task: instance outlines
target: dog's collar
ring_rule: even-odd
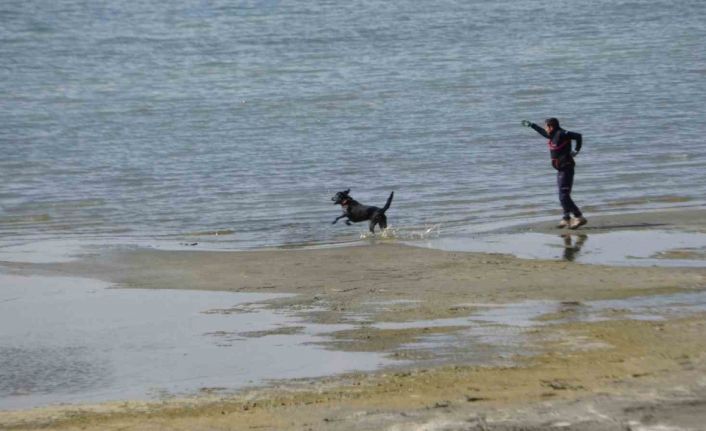
[[[342,200],[340,204],[343,206],[347,205],[350,201],[350,199],[345,199],[343,200]]]

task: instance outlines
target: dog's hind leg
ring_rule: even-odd
[[[369,222],[369,228],[370,232],[374,234],[375,232],[374,228],[376,223],[377,223],[377,219],[376,218],[372,218]]]
[[[383,230],[387,228],[387,219],[385,215],[383,213],[378,219],[377,224],[378,222],[378,224],[382,231]]]

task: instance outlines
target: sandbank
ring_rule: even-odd
[[[308,321],[326,324],[359,322],[357,329],[332,334],[326,348],[359,351],[378,351],[405,359],[403,366],[367,373],[354,373],[323,378],[279,382],[227,396],[209,395],[154,403],[130,401],[89,406],[61,406],[14,412],[0,412],[0,429],[262,429],[369,430],[568,429],[646,429],[650,426],[671,426],[675,429],[698,429],[706,418],[706,336],[706,313],[697,311],[651,319],[630,318],[618,310],[609,310],[605,319],[588,321],[577,318],[584,303],[700,292],[706,289],[706,267],[649,267],[585,265],[565,260],[521,259],[510,255],[445,251],[379,241],[350,247],[279,249],[239,252],[138,249],[102,251],[71,262],[36,264],[2,262],[3,270],[18,273],[70,275],[101,279],[125,288],[210,290],[244,292],[288,293],[294,295],[265,301],[262,306],[295,313]],[[523,332],[523,345],[511,346],[499,353],[489,348],[486,361],[477,361],[477,353],[457,349],[453,355],[436,355],[403,347],[430,335],[452,336],[463,329],[453,321],[491,307],[535,302],[565,305],[534,320],[543,322]],[[706,210],[685,210],[591,218],[583,234],[633,229],[649,235],[654,229],[704,233]],[[555,234],[548,222],[516,228]],[[448,320],[449,324],[397,326],[391,324]],[[681,257],[678,246],[664,245],[671,252],[660,258]],[[688,250],[690,260],[704,260],[699,250]]]

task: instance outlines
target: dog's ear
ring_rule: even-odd
[[[347,196],[347,194],[348,196],[351,189],[350,188],[346,190],[342,193]]]

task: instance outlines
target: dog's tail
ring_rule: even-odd
[[[394,193],[394,191],[392,191],[385,204],[381,211],[382,211],[383,214],[390,206],[393,199]]]

